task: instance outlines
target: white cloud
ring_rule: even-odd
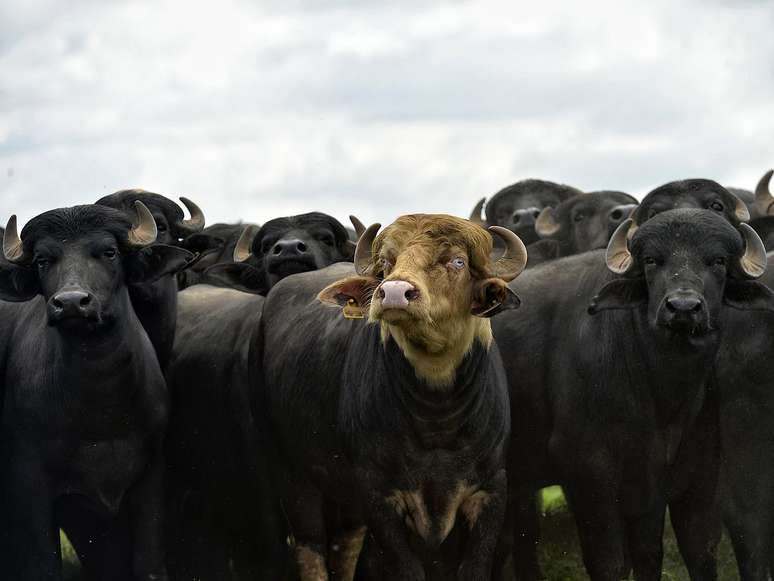
[[[342,218],[354,210],[365,220],[386,221],[410,211],[445,211],[466,215],[476,199],[520,178],[544,177],[588,189],[623,189],[639,196],[667,180],[700,176],[747,188],[774,162],[774,64],[774,8],[769,3],[608,1],[584,3],[299,1],[258,3],[232,0],[210,5],[172,0],[157,2],[54,2],[11,0],[0,6],[0,220],[15,211],[23,221],[48,208],[88,202],[122,187],[143,187],[173,196],[187,194],[203,206],[210,220],[260,220],[319,208]]]

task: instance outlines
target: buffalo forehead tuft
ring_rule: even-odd
[[[723,245],[733,257],[740,255],[744,250],[744,243],[741,235],[736,228],[720,215],[708,210],[692,209],[676,209],[658,214],[638,228],[631,242],[632,253],[636,255],[641,251],[646,241],[656,241],[666,249],[671,248],[678,239],[685,245],[690,245],[699,248],[705,247],[709,241]]]
[[[374,241],[374,251],[372,260],[377,260],[381,250],[387,241],[396,244],[401,245],[416,241],[424,241],[436,245],[446,243],[461,246],[467,250],[469,257],[471,268],[485,275],[491,271],[490,254],[492,250],[492,239],[489,233],[481,227],[467,220],[448,215],[414,214],[402,216],[380,233]]]
[[[64,239],[72,239],[83,235],[87,232],[104,231],[112,233],[119,242],[124,242],[132,225],[123,212],[106,206],[87,205],[52,210],[45,212],[30,220],[23,229],[20,235],[26,250],[31,250],[35,243],[40,239],[47,236]]]

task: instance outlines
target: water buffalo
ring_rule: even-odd
[[[205,282],[204,272],[213,265],[233,262],[234,250],[239,239],[246,227],[254,226],[250,224],[244,224],[240,222],[235,224],[223,223],[217,223],[205,228],[200,232],[188,236],[183,242],[183,247],[198,255],[196,262],[178,274],[178,290],[183,290],[191,286]]]
[[[510,383],[513,430],[509,478],[515,529],[515,564],[533,549],[532,494],[542,486],[558,482],[564,487],[578,526],[586,569],[593,580],[614,580],[626,576],[624,555],[628,552],[636,579],[660,579],[664,514],[668,505],[682,555],[692,579],[716,579],[714,550],[719,539],[719,516],[716,504],[716,486],[719,464],[716,390],[710,388],[722,333],[720,326],[728,309],[774,309],[771,291],[756,281],[766,268],[762,242],[748,225],[732,226],[719,210],[680,209],[661,213],[635,228],[629,219],[617,229],[606,251],[591,252],[558,260],[526,273],[511,287],[523,297],[525,305],[517,317],[506,314],[493,322],[494,335],[501,349]]]
[[[176,273],[170,271],[167,275],[151,282],[133,283],[129,285],[129,293],[135,311],[156,350],[162,370],[166,369],[174,340],[177,293]],[[196,204],[186,198],[180,198],[191,214],[191,218],[186,220],[182,211],[176,203],[161,195],[137,189],[119,191],[98,200],[96,204],[110,207],[124,211],[127,216],[132,216],[135,201],[141,201],[150,211],[157,225],[157,243],[169,248],[181,245],[182,239],[203,229],[205,221],[202,211]],[[184,264],[180,270],[188,266]]]
[[[611,236],[620,223],[624,221],[637,206],[637,200],[628,194],[617,191],[599,191],[575,196],[562,202],[555,207],[547,207],[542,210],[535,224],[535,231],[542,240],[529,246],[528,251],[530,256],[529,267],[535,266],[542,260],[567,256],[606,247]],[[543,246],[549,246],[553,251],[532,252]]]
[[[774,407],[774,385],[769,346],[774,339],[774,317],[768,313],[731,311],[725,314],[722,323],[724,331],[716,366],[721,446],[723,519],[729,531],[737,559],[741,579],[755,581],[768,579],[774,570],[772,559],[774,528],[774,471],[771,461],[774,456],[774,433],[772,429],[771,414]],[[763,215],[769,206],[763,204],[750,224],[759,234],[770,234],[774,217]],[[756,192],[756,200],[760,202],[768,195],[769,172],[761,179]],[[693,200],[694,207],[703,207],[707,195],[696,187]],[[770,288],[774,286],[774,273],[769,269],[760,280]],[[682,196],[682,205],[690,204],[691,196]],[[727,216],[730,222],[736,224],[736,215]],[[749,208],[755,213],[755,206]]]
[[[352,261],[355,246],[349,238],[347,231],[334,217],[317,212],[273,219],[261,226],[247,226],[234,247],[233,263],[218,264],[205,270],[205,279],[207,283],[264,295],[279,281],[288,275],[316,270],[334,263]]]
[[[80,557],[88,578],[132,581],[166,579],[163,544],[162,476],[163,470],[162,443],[167,412],[167,392],[154,350],[132,307],[126,285],[152,282],[182,266],[190,257],[190,252],[154,244],[157,229],[148,208],[137,202],[135,225],[121,212],[103,206],[89,205],[48,211],[32,219],[18,236],[15,215],[9,221],[3,236],[3,260],[0,264],[0,312],[5,328],[0,338],[0,392],[4,395],[0,428],[0,523],[0,568],[5,578],[21,581],[62,578],[58,528],[65,529]]]
[[[506,504],[505,446],[509,429],[507,394],[498,351],[491,339],[489,317],[518,305],[518,299],[505,285],[523,270],[527,254],[521,241],[508,229],[493,227],[493,232],[505,239],[506,252],[497,263],[489,259],[493,240],[484,229],[463,219],[440,215],[404,215],[377,236],[378,223],[368,228],[358,242],[354,266],[339,265],[289,278],[276,285],[266,299],[263,316],[263,383],[255,388],[278,444],[280,459],[275,471],[294,543],[294,559],[303,581],[334,578],[351,579],[367,526],[372,544],[366,576],[370,579],[488,579]],[[438,557],[442,545],[456,547],[451,559]],[[317,303],[314,297],[338,308],[331,309]]]
[[[543,180],[527,179],[515,183],[500,190],[486,203],[485,212],[485,220],[480,217],[486,198],[479,200],[471,214],[470,220],[481,225],[496,225],[510,229],[520,237],[526,245],[537,241],[538,237],[534,229],[535,223],[543,208],[556,206],[567,199],[582,193],[581,191],[569,186]]]

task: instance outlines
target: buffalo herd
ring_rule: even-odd
[[[443,581],[536,581],[544,577],[537,556],[540,488],[560,484],[575,520],[586,570],[592,581],[661,580],[665,521],[668,513],[683,561],[692,581],[717,580],[717,550],[724,528],[732,543],[742,581],[768,580],[774,573],[774,355],[774,272],[767,270],[767,250],[774,250],[774,204],[768,171],[752,192],[700,178],[669,182],[638,199],[615,190],[589,192],[544,180],[524,179],[477,203],[468,219],[442,214],[405,214],[383,228],[351,217],[352,229],[320,211],[252,223],[205,225],[205,213],[188,198],[179,198],[191,217],[173,200],[141,189],[122,190],[90,204],[44,211],[20,229],[13,214],[0,234],[0,578],[15,581],[62,580],[60,529],[65,531],[80,561],[80,579],[100,581]]]

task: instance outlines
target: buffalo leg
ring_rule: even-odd
[[[507,500],[507,480],[505,470],[501,470],[488,482],[463,502],[461,509],[470,530],[462,562],[458,572],[458,581],[472,581],[490,578],[494,555],[505,516]]]
[[[42,579],[55,581],[61,579],[61,549],[58,529],[55,525],[51,495],[47,485],[48,477],[37,462],[14,458],[8,464],[4,490],[0,502],[5,503],[2,526],[2,547],[0,547],[0,569],[4,577],[18,581],[38,581]]]
[[[721,534],[721,520],[714,494],[703,495],[697,492],[687,494],[684,498],[677,502],[670,503],[670,516],[680,552],[685,563],[692,581],[715,581],[717,577],[717,569],[716,554]]]
[[[403,518],[385,495],[379,495],[375,490],[369,498],[367,512],[369,520],[368,525],[369,530],[373,532],[376,547],[370,550],[378,548],[383,566],[382,578],[386,581],[425,581],[424,567],[410,547],[407,529]]]
[[[132,536],[132,546],[134,577],[137,581],[157,581],[167,579],[165,543],[164,501],[164,470],[163,447],[160,439],[154,444],[153,453],[145,473],[130,492],[128,499],[131,518]]]
[[[298,576],[301,581],[328,581],[329,577],[326,563],[327,541],[324,512],[323,508],[324,502],[319,490],[310,484],[287,478],[284,485],[286,501],[283,503],[294,541],[293,558]]]
[[[513,520],[513,526],[506,525],[509,530],[505,531],[504,535],[510,535],[513,543],[512,557],[515,580],[520,581],[534,581],[543,578],[539,565],[537,555],[537,545],[539,541],[539,495],[532,490],[513,492],[509,498],[509,514]],[[504,574],[494,579],[508,579]],[[495,563],[495,568],[504,566]]]
[[[634,572],[634,578],[638,581],[660,581],[663,559],[663,537],[665,514],[665,505],[660,505],[644,515],[626,519],[630,564]]]
[[[580,539],[584,562],[588,574],[592,581],[618,581],[620,573],[624,567],[624,534],[617,495],[617,489],[603,478],[591,480],[578,481],[563,486],[573,509]]]

